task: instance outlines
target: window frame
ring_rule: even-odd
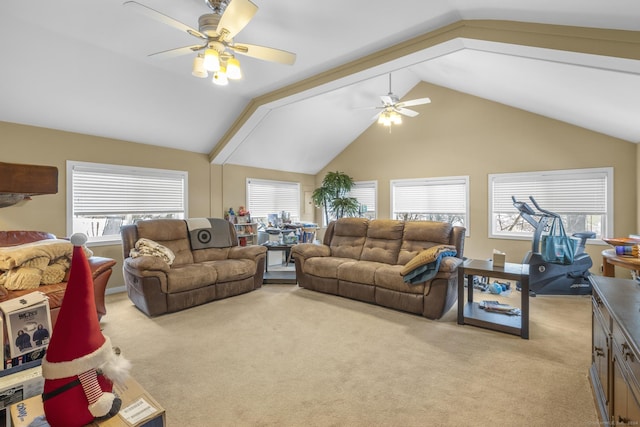
[[[395,192],[396,184],[400,183],[405,184],[415,183],[417,187],[420,184],[431,186],[435,186],[439,183],[443,185],[448,185],[463,184],[464,186],[465,224],[463,225],[466,229],[465,234],[467,238],[470,234],[470,225],[471,221],[469,203],[469,185],[470,179],[468,175],[462,176],[431,177],[421,178],[399,179],[390,180],[390,218],[396,218],[395,205]]]
[[[77,169],[82,169],[83,172],[104,173],[106,178],[107,174],[121,175],[125,174],[143,177],[159,177],[180,180],[182,181],[182,212],[178,214],[184,218],[188,218],[188,172],[175,170],[109,164],[68,160],[66,163],[66,187],[67,191],[66,202],[67,211],[66,218],[66,229],[69,236],[76,232],[74,229],[74,200],[75,196],[74,189],[74,174]],[[88,236],[88,240],[87,244],[92,246],[111,245],[121,242],[121,235],[119,233],[103,236]]]
[[[369,180],[365,181],[354,181],[354,186],[352,187],[352,191],[358,187],[366,189],[373,189],[374,208],[373,213],[373,218],[370,219],[376,219],[378,215],[378,184],[377,180]],[[360,205],[362,205],[358,199],[358,198],[351,194],[351,190],[347,195],[349,197],[353,197],[357,199]],[[371,212],[368,209],[367,212]]]
[[[301,207],[301,186],[300,182],[294,181],[289,181],[275,180],[260,178],[252,178],[248,177],[246,180],[246,185],[245,189],[246,193],[245,201],[245,205],[250,214],[253,222],[257,218],[264,218],[264,217],[255,213],[255,209],[252,208],[250,197],[251,192],[250,189],[251,181],[266,183],[284,184],[288,186],[295,186],[296,190],[295,194],[297,211],[297,216],[290,212],[289,211],[292,222],[297,217],[297,221],[301,221],[302,210]],[[283,211],[281,209],[276,212],[271,212],[277,214]]]
[[[494,184],[497,180],[504,179],[509,177],[514,178],[512,182],[521,181],[528,179],[537,183],[550,182],[558,182],[559,180],[548,179],[551,176],[564,177],[565,179],[586,179],[590,175],[594,175],[603,174],[605,179],[605,199],[606,209],[604,225],[606,228],[603,233],[607,235],[614,235],[614,201],[613,197],[614,181],[614,171],[613,167],[603,167],[599,168],[588,168],[555,170],[491,174],[488,175],[488,230],[489,238],[513,240],[531,240],[533,233],[525,232],[520,232],[511,234],[497,233],[494,229]],[[593,244],[606,244],[602,240],[603,235],[594,239],[588,239],[588,243]],[[554,207],[540,206],[554,212]],[[527,196],[525,201],[531,204]],[[517,212],[515,206],[513,212]]]

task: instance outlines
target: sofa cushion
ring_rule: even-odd
[[[391,220],[371,220],[369,224],[366,238],[360,259],[366,261],[379,262],[389,264],[396,264],[402,240],[404,225],[403,221]]]
[[[198,263],[208,261],[223,260],[228,258],[229,254],[230,248],[211,248],[209,249],[201,249],[192,251],[192,255],[195,263]]]
[[[363,218],[343,218],[336,221],[334,228],[334,233],[330,243],[331,251],[331,256],[335,257],[344,258],[359,259],[361,255],[364,243],[366,238],[369,219]]]
[[[403,267],[400,265],[383,265],[375,271],[375,283],[376,287],[405,293],[418,294],[424,294],[425,282],[414,284],[405,283],[400,273]]]
[[[256,262],[249,259],[225,259],[227,260],[222,260],[207,262],[203,264],[209,265],[217,271],[217,282],[219,283],[245,279],[254,275],[256,270]]]
[[[370,285],[374,285],[375,283],[374,279],[376,270],[386,264],[377,262],[363,261],[353,261],[340,264],[337,269],[337,279],[350,282]]]
[[[444,244],[450,244],[451,234],[453,226],[449,223],[432,221],[410,221],[405,223],[403,239],[397,263],[403,265],[407,263],[411,260],[420,252],[431,247]]]
[[[309,275],[332,279],[338,279],[337,270],[340,265],[347,262],[353,262],[353,259],[349,258],[327,257],[313,257],[306,260],[304,264],[304,273]]]
[[[151,220],[141,221],[137,223],[138,238],[147,238],[167,247],[175,254],[173,265],[178,266],[190,264],[194,263],[189,240],[187,227],[184,220],[174,219],[160,219],[156,220]]]
[[[213,284],[218,280],[218,271],[210,265],[200,264],[189,264],[181,266],[175,266],[171,268],[167,274],[167,293],[173,293],[189,291]]]

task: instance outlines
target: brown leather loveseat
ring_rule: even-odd
[[[296,245],[292,248],[299,287],[342,296],[424,316],[430,319],[439,319],[457,302],[458,267],[463,261],[465,228],[441,222],[425,221],[369,220],[365,218],[343,218],[329,224],[324,236],[322,245],[305,243]],[[409,284],[404,278],[411,278]]]
[[[195,237],[188,227],[190,220],[172,219],[158,219],[141,221],[121,228],[124,261],[123,268],[124,278],[128,296],[139,309],[149,316],[154,316],[177,311],[208,302],[248,292],[262,287],[267,248],[259,245],[247,246],[239,246],[235,227],[228,220],[216,219],[216,227],[222,231],[227,243],[222,242],[214,247],[197,248]],[[154,245],[159,245],[165,256],[167,251],[176,257],[169,263],[161,256],[145,255],[132,257],[132,251],[144,239]],[[216,241],[216,236],[207,235],[206,241]]]
[[[105,292],[108,281],[112,273],[112,268],[117,264],[115,260],[108,258],[96,256],[89,256],[88,260],[93,279],[94,294],[97,312],[99,318],[106,314],[105,297]],[[68,275],[68,269],[62,282],[41,285],[34,289],[7,290],[3,285],[0,291],[0,302],[19,297],[26,294],[36,291],[44,292],[48,297],[51,311],[51,320],[54,325],[66,290]],[[57,239],[56,236],[50,233],[38,231],[0,231],[0,248],[18,247],[19,246],[49,239]],[[0,270],[0,274],[7,273]]]

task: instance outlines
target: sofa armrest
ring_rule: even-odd
[[[267,248],[263,246],[259,245],[251,245],[247,246],[234,246],[229,249],[228,259],[250,259],[254,260],[263,255],[267,253]]]
[[[460,258],[451,256],[447,256],[442,258],[438,271],[444,273],[451,273],[456,271],[457,269],[464,261]]]
[[[140,257],[132,258],[130,257],[125,259],[124,262],[127,267],[131,269],[140,271],[149,270],[161,271],[166,273],[169,272],[170,268],[169,264],[163,259],[159,257],[149,256],[142,256]]]
[[[106,271],[113,268],[116,264],[116,261],[110,258],[96,256],[92,256],[87,259],[89,264],[90,269],[92,273],[92,276],[94,279]]]
[[[331,251],[329,246],[325,245],[320,245],[312,243],[302,243],[293,246],[291,250],[294,256],[298,256],[306,259],[314,257],[327,257],[331,255]]]

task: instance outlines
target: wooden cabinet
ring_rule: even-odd
[[[609,402],[609,371],[610,359],[609,357],[611,322],[609,314],[598,295],[594,293],[592,299],[593,303],[592,322],[592,381],[594,383],[594,391],[600,394],[596,400],[602,402],[603,408],[608,408]]]
[[[238,224],[234,224],[239,242],[240,246],[253,245],[258,244],[258,223],[240,223]]]
[[[640,353],[638,346],[640,339],[640,289],[636,281],[597,276],[590,277],[593,286],[592,343],[592,365],[590,371],[590,378],[595,398],[603,424],[608,425],[638,425],[640,421]]]

